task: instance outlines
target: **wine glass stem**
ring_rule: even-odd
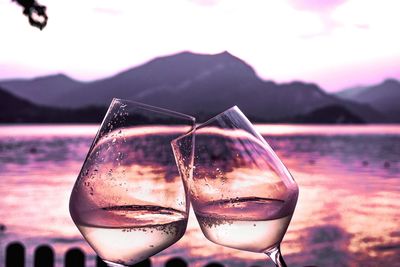
[[[280,246],[278,246],[274,248],[266,252],[265,252],[271,259],[274,263],[275,263],[276,267],[287,267],[287,266],[281,254],[280,250]]]

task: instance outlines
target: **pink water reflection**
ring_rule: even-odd
[[[326,137],[326,128],[308,126],[292,127],[291,133],[275,125],[258,128],[267,131],[267,140],[290,170],[300,187],[299,201],[291,223],[282,245],[282,250],[290,266],[316,265],[323,266],[396,266],[400,260],[400,232],[398,228],[400,221],[400,126],[357,127],[334,127]],[[43,243],[51,244],[57,252],[58,266],[62,266],[62,253],[72,246],[78,246],[93,255],[69,217],[68,208],[69,194],[96,130],[97,126],[66,126],[51,127],[23,126],[0,126],[0,133],[0,202],[0,223],[6,225],[7,230],[0,234],[0,258],[4,259],[4,245],[15,240],[24,242],[30,255],[36,246]],[[225,248],[214,244],[205,239],[192,213],[186,235],[175,245],[151,259],[156,267],[172,256],[180,256],[190,261],[190,266],[202,266],[211,261],[223,262],[227,266],[249,266],[253,264],[266,267],[264,255]],[[93,262],[93,258],[89,257],[89,267]]]

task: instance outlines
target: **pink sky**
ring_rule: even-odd
[[[79,80],[92,80],[112,75],[122,70],[145,63],[155,57],[186,51],[202,53],[218,53],[226,50],[244,60],[254,67],[260,77],[281,82],[296,80],[318,83],[324,90],[333,91],[353,86],[378,83],[389,77],[400,79],[400,37],[398,33],[400,1],[396,0],[285,0],[117,0],[66,0],[60,1],[38,0],[48,7],[49,19],[48,26],[41,32],[35,28],[30,27],[20,8],[9,0],[0,0],[0,34],[1,38],[0,63],[0,79],[22,77],[32,77],[53,73],[62,72]]]

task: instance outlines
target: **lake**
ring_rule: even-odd
[[[288,168],[299,185],[300,194],[296,210],[282,245],[282,252],[289,266],[317,265],[322,266],[396,266],[400,261],[400,125],[336,126],[274,125],[257,125],[258,129]],[[33,250],[41,244],[50,244],[56,252],[57,266],[62,266],[64,252],[72,247],[79,247],[87,253],[88,266],[94,266],[94,253],[85,242],[70,218],[68,204],[71,190],[98,126],[91,125],[4,125],[0,127],[0,224],[5,225],[7,230],[0,232],[0,266],[4,266],[4,252],[7,244],[14,241],[21,241],[27,248],[27,266],[31,266]],[[194,267],[203,266],[211,261],[217,261],[229,266],[274,266],[264,255],[226,248],[213,244],[204,237],[192,213],[186,234],[178,243],[151,258],[154,266],[162,266],[165,261],[174,256],[184,257]]]

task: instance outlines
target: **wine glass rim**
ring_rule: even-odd
[[[204,122],[197,125],[191,129],[191,130],[184,134],[176,138],[171,141],[171,144],[175,144],[181,139],[185,137],[195,133],[196,130],[201,128],[209,124],[216,119],[221,116],[228,112],[233,111],[235,111],[243,115],[244,117],[244,115],[237,105],[235,105],[221,112]]]
[[[117,102],[122,103],[126,103],[135,105],[141,108],[146,110],[153,111],[177,117],[184,118],[190,120],[194,124],[196,120],[195,117],[182,113],[167,109],[154,106],[135,101],[131,100],[117,98],[113,98],[111,104],[111,105]]]
[[[209,124],[213,121],[229,112],[234,111],[235,111],[244,116],[245,118],[245,116],[242,111],[241,111],[237,105],[235,105],[221,112],[204,122],[197,125],[196,126],[196,130],[201,128]]]

